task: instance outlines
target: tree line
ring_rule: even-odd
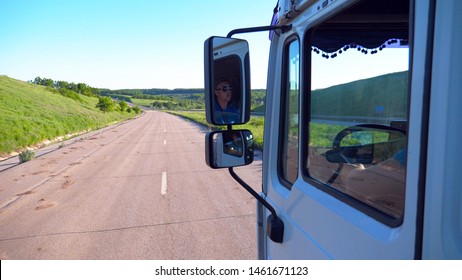
[[[150,88],[152,89],[125,89],[115,90],[94,88],[84,83],[71,83],[64,81],[56,81],[46,78],[36,77],[31,83],[44,86],[48,89],[74,99],[80,100],[79,94],[96,97],[100,98],[97,107],[101,110],[107,112],[119,107],[121,111],[125,111],[125,106],[126,102],[135,103],[132,99],[137,99],[150,100],[148,105],[141,102],[143,106],[149,106],[155,109],[166,110],[205,110],[204,89],[198,88],[192,88],[188,89],[180,88],[169,90],[171,89]],[[251,104],[252,112],[258,108],[263,106],[266,94],[266,90],[252,90],[251,99]],[[111,99],[116,99],[119,106],[113,105]]]
[[[72,91],[78,94],[82,94],[82,95],[95,97],[100,95],[100,89],[92,87],[84,83],[75,83],[71,82],[71,83],[64,81],[55,81],[51,79],[47,78],[36,77],[34,80],[28,82],[38,85],[47,86],[45,87],[58,90],[61,94],[65,95],[66,91]]]
[[[204,89],[196,88],[187,89],[179,88],[171,90],[169,89],[152,88],[150,89],[122,89],[118,90],[102,89],[100,90],[102,95],[121,95],[130,96],[134,98],[141,99],[152,99],[152,95],[175,95],[194,94],[203,93]]]
[[[108,96],[129,102],[132,102],[131,98],[136,99],[153,100],[153,107],[159,109],[173,109],[172,106],[175,107],[180,103],[176,101],[185,99],[190,101],[182,102],[180,109],[202,109],[197,103],[204,103],[203,93],[204,89],[172,89],[174,90],[153,88],[151,89],[124,89],[118,90],[100,89],[101,95]],[[167,106],[166,103],[172,103]]]
[[[176,89],[172,90],[164,89],[127,89],[117,90],[101,89],[101,95],[105,96],[109,96],[115,99],[124,100],[128,102],[136,103],[140,101],[131,99],[139,99],[146,100],[146,102],[140,102],[145,106],[149,106],[152,108],[162,110],[204,110],[205,106],[204,89],[192,88],[194,89]],[[264,103],[266,95],[266,90],[262,89],[255,90],[252,90],[251,99],[251,111],[264,111]]]
[[[132,111],[138,114],[141,112],[140,106],[130,107],[125,100],[121,100],[117,102],[114,102],[111,97],[105,96],[101,96],[101,91],[97,88],[92,87],[84,83],[77,83],[62,81],[55,81],[51,79],[47,78],[36,77],[34,80],[28,81],[33,84],[45,86],[48,90],[62,95],[73,99],[78,101],[82,101],[79,95],[83,95],[91,97],[97,97],[98,99],[97,108],[104,112],[110,112],[114,111],[125,112],[131,113]]]

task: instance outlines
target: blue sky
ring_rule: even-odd
[[[131,88],[203,88],[203,42],[212,35],[225,36],[232,29],[247,27],[269,25],[277,0],[200,0],[196,1],[188,0],[168,1],[150,0],[0,0],[0,74],[25,81],[39,77],[72,82],[83,82],[93,87],[114,89]],[[267,65],[270,42],[266,32],[233,36],[249,40],[252,72],[252,88],[266,88]]]

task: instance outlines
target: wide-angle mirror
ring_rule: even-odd
[[[225,131],[214,131],[206,134],[206,148],[205,146],[206,154],[206,161],[207,165],[213,168],[226,168],[247,165],[253,162],[254,154],[254,141],[252,133],[248,130],[229,130]]]
[[[206,115],[206,122],[217,125],[225,125],[242,124],[248,122],[250,115],[250,81],[249,58],[249,49],[247,41],[233,38],[215,37],[211,37],[204,42],[204,64]]]

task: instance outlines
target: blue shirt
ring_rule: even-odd
[[[215,122],[221,124],[227,124],[240,123],[241,121],[241,115],[239,111],[233,106],[229,104],[228,105],[225,109],[221,108],[221,107],[216,101],[215,104],[214,108],[215,114]]]

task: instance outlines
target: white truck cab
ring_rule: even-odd
[[[207,163],[214,168],[229,168],[234,178],[232,167],[249,164],[253,158],[252,136],[249,131],[237,131],[246,141],[239,141],[239,159],[227,162],[221,159],[232,156],[218,140],[233,134],[232,125],[248,122],[250,115],[250,69],[247,42],[232,37],[238,33],[269,30],[271,41],[268,69],[263,157],[263,187],[258,195],[257,214],[258,254],[259,259],[462,259],[462,185],[458,176],[462,169],[458,163],[462,156],[462,19],[462,0],[280,0],[275,8],[272,26],[233,30],[227,37],[212,37],[205,42],[205,80],[207,120],[211,123],[228,125],[228,131],[209,133],[206,140]],[[216,104],[225,87],[217,88],[217,80],[223,81],[225,76],[232,91],[227,106],[219,108]],[[217,113],[238,112],[237,122],[218,121]]]

